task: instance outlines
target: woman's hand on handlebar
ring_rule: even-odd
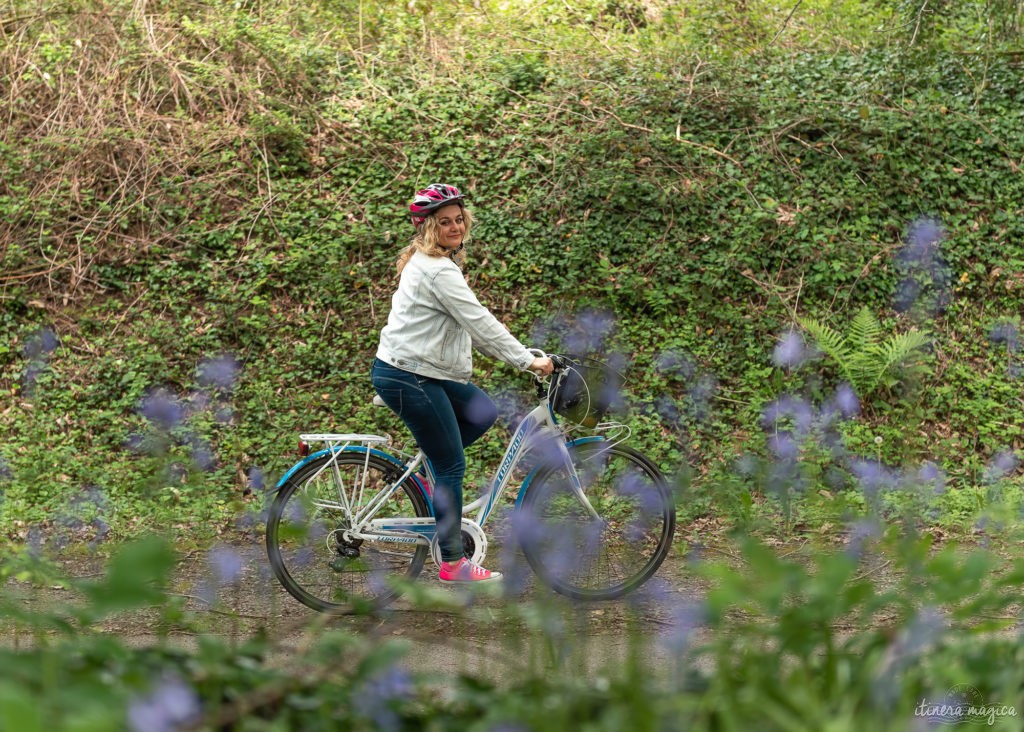
[[[551,358],[546,356],[541,357],[535,357],[532,363],[526,368],[532,372],[539,376],[548,376],[554,371],[554,364]]]

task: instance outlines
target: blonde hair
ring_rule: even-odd
[[[417,250],[431,256],[441,257],[450,256],[458,266],[462,267],[466,260],[465,248],[461,248],[452,254],[438,243],[440,238],[439,227],[436,216],[432,214],[425,218],[419,226],[411,242],[400,254],[396,263],[398,273],[401,273],[405,266]],[[463,243],[470,241],[473,219],[467,207],[460,206],[465,223],[466,231]]]

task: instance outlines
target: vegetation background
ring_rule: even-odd
[[[154,518],[213,526],[234,516],[248,486],[281,475],[298,430],[382,429],[401,436],[401,426],[370,411],[367,372],[394,284],[393,259],[411,232],[403,211],[412,191],[434,180],[448,180],[470,191],[479,222],[467,275],[480,296],[525,342],[554,351],[582,327],[608,342],[583,344],[624,354],[642,445],[669,471],[687,461],[704,477],[730,473],[736,456],[759,446],[761,410],[783,391],[805,388],[809,376],[783,372],[771,359],[779,338],[803,318],[844,331],[864,306],[879,320],[882,336],[919,330],[929,341],[916,380],[862,394],[864,418],[848,429],[847,445],[891,463],[934,461],[950,476],[949,516],[967,517],[989,460],[1022,444],[1019,344],[1024,137],[1020,114],[1020,4],[1007,0],[961,3],[811,0],[779,3],[535,2],[523,3],[243,2],[228,6],[170,1],[8,5],[2,21],[4,117],[0,147],[1,371],[6,530],[46,521],[88,487],[109,498],[107,522],[121,536],[144,530]],[[529,384],[504,366],[479,358],[480,381],[490,390],[513,393]],[[898,257],[922,220],[939,226],[927,262]],[[153,446],[146,399],[170,408],[171,439]],[[817,399],[844,378],[827,357],[813,369]],[[710,482],[694,511],[721,511]],[[718,487],[732,496],[761,496],[758,485]],[[479,462],[500,451],[501,435],[494,433]]]
[[[0,527],[11,552],[120,540],[171,527],[181,543],[203,545],[262,511],[262,493],[290,464],[295,434],[309,429],[403,433],[397,421],[370,408],[369,366],[394,286],[394,258],[412,232],[404,209],[413,191],[432,181],[452,182],[469,192],[478,222],[466,275],[483,301],[524,341],[547,350],[592,350],[625,358],[635,444],[688,485],[679,507],[690,541],[704,541],[731,527],[760,536],[811,536],[827,545],[849,540],[856,519],[873,515],[940,539],[1018,541],[1022,442],[1020,325],[1024,270],[1023,4],[1018,0],[744,0],[562,0],[449,2],[244,0],[230,4],[180,0],[5,1],[0,9],[0,392]],[[514,414],[531,382],[481,356],[478,379]],[[493,464],[505,436],[496,429],[478,451],[475,466]],[[844,418],[832,431],[826,415],[846,395]]]

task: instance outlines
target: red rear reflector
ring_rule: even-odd
[[[308,456],[310,451],[309,446],[305,441],[300,440],[298,443],[298,452],[300,456],[304,457]]]

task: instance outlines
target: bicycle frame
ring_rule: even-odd
[[[434,518],[403,518],[373,519],[374,513],[411,477],[415,480],[432,513],[434,512],[432,496],[416,473],[423,466],[432,485],[436,482],[432,467],[421,450],[404,461],[395,455],[372,445],[389,442],[389,438],[373,435],[310,434],[300,438],[327,442],[327,448],[310,455],[287,471],[274,488],[279,490],[295,471],[311,461],[329,453],[333,458],[319,471],[334,470],[336,480],[340,482],[335,460],[343,453],[364,454],[368,463],[370,455],[389,461],[401,475],[369,500],[351,520],[353,536],[372,535],[375,539],[405,543],[431,543],[436,533]],[[463,521],[476,512],[475,520],[470,520],[478,527],[483,527],[511,482],[516,469],[530,451],[542,441],[548,441],[558,453],[557,459],[568,468],[574,491],[588,512],[598,517],[583,491],[581,482],[572,463],[569,450],[572,446],[586,442],[607,441],[603,435],[568,440],[559,425],[548,400],[544,399],[520,421],[510,440],[487,491],[475,500],[463,507]],[[534,467],[521,484],[515,505],[520,506],[534,477],[544,466]],[[349,496],[341,495],[338,507],[351,511]]]

